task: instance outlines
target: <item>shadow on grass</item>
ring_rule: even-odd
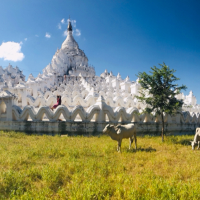
[[[136,149],[138,150],[133,149],[129,150],[128,148],[127,151],[128,152],[134,152],[135,153],[141,151],[139,152],[144,152],[142,151],[147,152],[151,152],[149,153],[153,152],[157,152],[155,151],[157,150],[151,147],[145,148],[140,148],[142,147],[138,148]]]
[[[178,138],[174,137],[173,138],[167,139],[167,143],[174,144],[179,144],[187,146],[192,144],[189,142],[193,140],[192,138],[184,139],[186,138],[178,140]]]
[[[179,141],[178,140],[178,144],[185,145],[191,145],[191,142],[189,142],[193,139],[183,139]]]

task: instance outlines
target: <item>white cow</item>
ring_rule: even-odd
[[[111,138],[112,139],[118,141],[118,144],[117,151],[121,152],[121,143],[123,138],[129,138],[130,142],[129,149],[131,148],[131,145],[133,141],[133,137],[135,141],[135,149],[137,149],[137,141],[136,132],[136,128],[134,124],[120,125],[115,126],[113,125],[109,125],[109,124],[104,128],[103,133],[107,133]]]
[[[194,150],[195,149],[195,145],[198,144],[198,148],[196,149],[199,149],[200,141],[200,128],[196,128],[196,132],[194,138],[194,140],[189,142],[191,142],[192,149]]]

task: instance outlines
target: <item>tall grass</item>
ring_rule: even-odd
[[[128,140],[123,140],[122,147],[122,153],[116,152],[117,143],[107,136],[95,137],[71,137],[26,135],[22,133],[7,132],[0,132],[0,199],[102,199],[185,199],[200,199],[200,172],[199,168],[200,158],[200,151],[192,151],[191,146],[188,146],[188,141],[192,139],[192,136],[172,136],[166,137],[166,141],[163,144],[160,137],[138,137],[138,149],[136,152],[134,149],[128,150]]]

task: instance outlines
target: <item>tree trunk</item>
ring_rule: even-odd
[[[162,138],[162,142],[164,142],[164,120],[163,111],[161,115],[162,121],[162,133],[161,134]]]

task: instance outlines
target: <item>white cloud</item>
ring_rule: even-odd
[[[75,29],[75,34],[76,36],[80,36],[81,34],[80,30],[79,29]]]
[[[46,32],[45,38],[46,37],[47,38],[51,38],[51,35],[50,34]]]
[[[3,58],[4,60],[8,60],[16,62],[17,61],[21,61],[23,60],[25,56],[24,55],[21,51],[21,45],[23,44],[22,42],[18,43],[9,41],[10,42],[3,42],[0,47],[0,58]]]
[[[63,24],[65,23],[65,19],[63,18],[61,21],[62,25]]]
[[[63,34],[63,36],[67,36],[67,30],[65,30]]]
[[[58,25],[58,29],[62,29],[60,22]]]
[[[39,37],[37,34],[34,36]]]
[[[26,38],[23,40],[27,41],[27,38]]]

